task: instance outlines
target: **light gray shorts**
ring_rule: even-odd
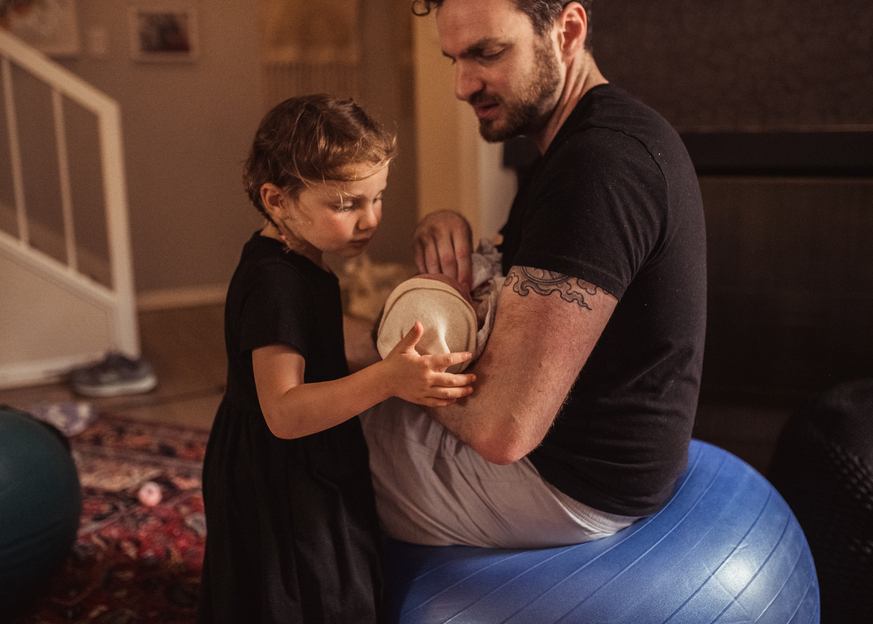
[[[360,415],[368,445],[378,512],[385,532],[395,539],[425,545],[468,545],[485,547],[524,548],[550,547],[580,543],[609,536],[633,523],[637,518],[605,513],[581,504],[545,482],[527,458],[510,465],[502,466],[489,463],[425,414],[419,406],[394,398],[380,404]]]

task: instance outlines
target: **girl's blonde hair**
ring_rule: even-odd
[[[361,165],[377,170],[388,165],[396,153],[396,137],[385,130],[350,99],[342,100],[323,94],[293,97],[277,105],[264,116],[257,131],[244,169],[243,180],[246,191],[253,205],[270,221],[269,216],[261,202],[260,191],[263,184],[272,183],[283,190],[295,199],[302,190],[313,184],[352,182]]]

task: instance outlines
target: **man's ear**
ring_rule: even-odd
[[[285,194],[283,190],[271,183],[264,183],[260,189],[260,196],[261,202],[268,215],[275,221],[283,216],[284,209],[282,204],[282,200]]]
[[[585,48],[588,22],[587,13],[583,6],[578,2],[570,2],[565,8],[558,20],[557,26],[558,30],[558,41],[563,54],[574,54]]]

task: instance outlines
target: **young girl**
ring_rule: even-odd
[[[474,376],[446,374],[444,369],[469,359],[469,352],[421,357],[414,348],[423,331],[419,322],[384,360],[350,375],[345,356],[339,283],[324,261],[325,252],[349,259],[361,253],[378,227],[389,162],[394,154],[394,141],[354,103],[323,96],[287,99],[263,117],[243,174],[248,195],[267,223],[248,241],[230,285],[225,310],[225,335],[229,366],[226,394],[218,410],[209,441],[203,473],[207,534],[198,622],[315,622],[360,623],[383,621],[385,609],[379,560],[379,535],[365,443],[357,414],[392,396],[431,406],[445,405],[469,394]]]

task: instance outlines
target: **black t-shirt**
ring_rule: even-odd
[[[530,266],[583,279],[614,295],[620,301],[545,440],[528,456],[546,480],[575,499],[603,511],[626,515],[646,515],[658,510],[670,496],[676,479],[684,469],[698,397],[706,321],[706,259],[704,214],[695,171],[679,136],[661,116],[617,87],[608,84],[595,87],[585,94],[543,155],[527,170],[503,231],[504,274],[513,266]]]

